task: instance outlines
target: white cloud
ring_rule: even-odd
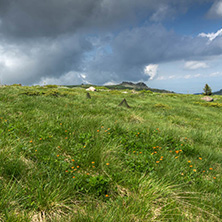
[[[222,29],[219,30],[215,33],[207,33],[207,34],[205,33],[201,33],[197,36],[204,37],[205,37],[209,39],[209,41],[212,41],[219,36],[222,36]]]
[[[211,77],[217,77],[222,76],[222,72],[214,72],[208,75]]]
[[[195,74],[195,75],[188,74],[186,75],[176,75],[164,76],[160,76],[155,80],[168,80],[183,79],[191,79],[203,77],[204,78],[208,77],[208,75]],[[211,74],[210,76],[212,76]]]
[[[193,77],[194,76],[189,75],[185,75],[184,78],[185,79],[189,79]]]
[[[159,6],[159,7],[155,13],[154,12],[150,19],[151,21],[158,22],[162,21],[166,16],[167,18],[168,13],[169,15],[169,10],[170,10],[168,6],[167,5],[163,5]]]
[[[158,65],[156,64],[149,64],[151,65],[147,65],[144,69],[144,74],[149,75],[150,76],[150,80],[153,80],[157,73],[158,67]]]
[[[85,83],[89,83],[84,80],[86,76],[84,73],[79,73],[71,71],[71,72],[66,73],[66,74],[59,77],[58,78],[54,77],[42,77],[40,81],[34,85],[45,85],[49,84],[62,85],[73,85],[80,84],[84,82]]]
[[[189,61],[185,63],[184,67],[187,69],[195,70],[196,69],[204,68],[208,68],[208,66],[205,62],[195,61]]]
[[[165,80],[167,78],[164,76],[160,76],[156,79],[159,80]]]
[[[117,85],[118,83],[114,81],[110,81],[103,84],[104,85]]]
[[[197,78],[201,77],[201,74],[195,74],[194,77]]]
[[[176,79],[178,77],[174,75],[171,75],[167,78],[172,79]]]
[[[215,1],[211,8],[210,9],[207,15],[209,16],[207,17],[214,18],[222,17],[222,1],[220,0],[219,1]]]

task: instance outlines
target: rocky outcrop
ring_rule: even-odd
[[[95,88],[91,86],[92,87],[87,88],[86,91],[96,91],[96,89]]]
[[[215,100],[211,97],[207,96],[204,97],[200,99],[204,100],[208,102],[211,102]]]
[[[128,82],[123,82],[120,84],[119,85],[130,88],[137,89],[148,89],[148,87],[145,83],[141,82],[136,83]]]

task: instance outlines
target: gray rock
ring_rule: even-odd
[[[211,102],[215,100],[211,97],[207,96],[204,97],[200,99],[204,100],[208,102]]]

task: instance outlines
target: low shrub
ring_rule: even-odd
[[[45,85],[46,88],[58,88],[58,85]]]

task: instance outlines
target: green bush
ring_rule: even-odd
[[[58,85],[45,85],[46,88],[58,88]]]
[[[212,107],[221,108],[222,106],[222,104],[221,103],[209,102],[211,103],[207,102],[194,102],[195,105],[199,105],[207,107]]]
[[[154,107],[156,108],[169,109],[171,108],[167,105],[160,103],[157,104],[155,104]]]
[[[10,86],[22,86],[22,84],[13,84]]]

